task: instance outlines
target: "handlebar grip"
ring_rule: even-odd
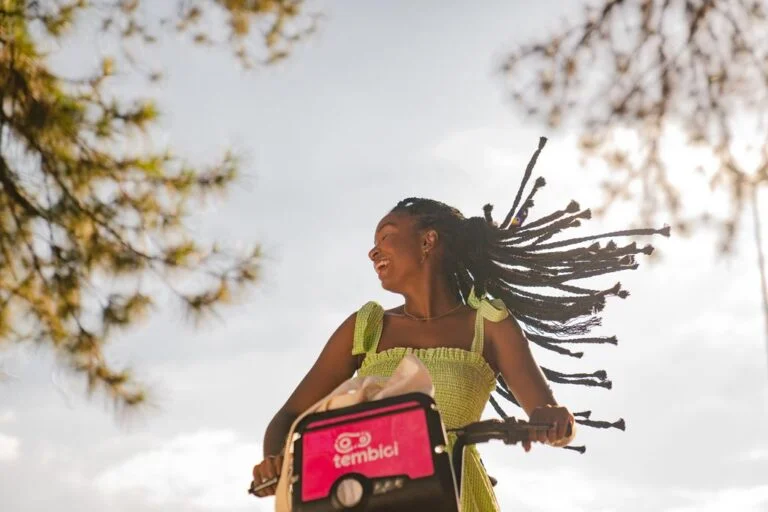
[[[248,491],[249,494],[255,494],[260,491],[264,489],[268,488],[278,483],[280,477],[275,477],[265,481],[260,484],[256,485],[255,481],[252,481]]]
[[[527,426],[530,432],[531,430],[535,431],[548,430],[553,427],[553,424],[547,423],[528,423]],[[573,425],[572,423],[568,425],[566,432],[566,437],[570,437],[573,432]]]

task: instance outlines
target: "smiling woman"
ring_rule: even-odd
[[[490,204],[484,208],[484,217],[465,218],[458,210],[436,200],[417,198],[403,199],[378,224],[369,256],[383,288],[403,297],[403,304],[388,310],[371,301],[346,319],[328,341],[319,358],[268,427],[264,443],[266,460],[253,469],[256,483],[277,475],[286,434],[294,418],[354,374],[389,377],[407,353],[420,358],[429,371],[435,387],[435,401],[447,429],[456,428],[478,420],[489,400],[502,416],[506,415],[492,395],[493,391],[524,409],[531,422],[552,424],[551,430],[538,432],[533,441],[560,447],[568,446],[575,434],[573,413],[556,402],[547,381],[594,386],[611,387],[605,372],[566,374],[539,367],[532,356],[529,341],[557,353],[581,357],[561,346],[565,343],[615,343],[615,338],[586,337],[599,320],[597,313],[603,309],[607,295],[628,296],[619,284],[603,291],[570,284],[576,280],[637,267],[634,255],[652,252],[651,246],[639,247],[634,242],[620,248],[612,240],[603,246],[595,240],[614,237],[659,234],[668,236],[670,228],[630,230],[556,241],[552,237],[590,217],[590,210],[581,210],[577,203],[525,224],[536,191],[546,184],[539,177],[526,198],[522,198],[537,158],[544,145],[543,137],[527,168],[512,208],[500,225],[492,219]],[[461,507],[462,512],[498,510],[491,483],[475,448],[468,448],[463,464]],[[584,417],[575,422],[598,427],[623,427],[623,423],[594,422]]]

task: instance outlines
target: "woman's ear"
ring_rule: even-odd
[[[425,251],[430,251],[434,249],[437,243],[439,236],[436,230],[430,229],[425,232],[422,238],[422,249]]]

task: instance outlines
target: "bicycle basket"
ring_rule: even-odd
[[[409,393],[403,395],[310,415],[300,421],[295,430],[292,493],[292,509],[297,512],[356,511],[423,511],[425,507],[447,512],[458,512],[456,489],[442,421],[431,397],[422,393]]]

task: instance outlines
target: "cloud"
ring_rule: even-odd
[[[537,512],[560,510],[569,510],[574,512],[590,510],[599,495],[594,483],[587,480],[577,472],[562,468],[557,468],[550,471],[534,471],[506,468],[493,470],[493,475],[500,481],[496,491],[499,501],[511,509],[526,510]],[[554,482],[557,482],[558,492],[549,492]]]
[[[240,442],[235,432],[228,430],[203,430],[198,432],[180,434],[161,445],[139,453],[105,470],[95,479],[94,484],[99,491],[107,495],[130,494],[141,494],[152,505],[184,505],[209,510],[232,510],[241,509],[270,510],[271,500],[257,500],[246,493],[251,469],[261,453],[259,444]]]
[[[760,447],[756,447],[742,454],[739,458],[740,461],[750,462],[763,461],[768,461],[768,446],[762,446]]]
[[[4,411],[0,412],[0,424],[5,424],[15,422],[17,418],[15,412],[9,409]]]
[[[19,458],[20,451],[20,440],[15,437],[1,433],[0,434],[0,462],[11,462]]]
[[[447,135],[436,143],[431,149],[432,156],[438,161],[448,163],[469,174],[481,170],[493,172],[507,172],[518,167],[522,157],[510,144],[508,139],[511,133],[488,127],[482,127],[455,132]],[[531,138],[529,146],[533,146],[537,139]]]
[[[583,468],[555,466],[539,469],[532,469],[522,464],[518,467],[499,467],[495,465],[490,472],[499,482],[495,490],[500,506],[502,510],[524,510],[534,512],[557,512],[565,510],[572,512],[605,512],[619,510],[628,510],[625,504],[642,502],[641,507],[632,509],[659,510],[658,504],[637,486],[628,486],[625,482],[595,477]]]
[[[654,485],[650,487],[638,481],[601,477],[585,467],[568,467],[552,464],[547,468],[533,468],[528,464],[511,467],[508,462],[503,468],[494,463],[488,470],[499,482],[495,490],[502,510],[525,510],[533,512],[555,512],[566,510],[573,512],[592,512],[656,510],[667,512],[722,512],[726,511],[757,512],[768,510],[768,485],[741,486],[716,489],[701,489]],[[494,456],[483,458],[493,463]]]
[[[768,484],[750,487],[735,487],[710,491],[684,491],[679,494],[688,499],[691,503],[678,507],[669,508],[664,512],[719,512],[724,511],[757,512],[765,511],[768,507]]]

